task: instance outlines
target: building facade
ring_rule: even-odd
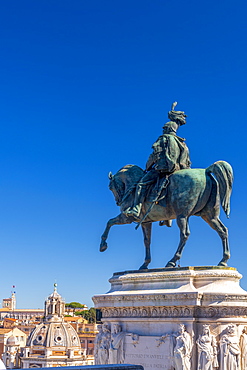
[[[44,309],[17,309],[16,306],[16,298],[15,293],[12,293],[10,298],[6,298],[2,300],[2,307],[0,310],[0,320],[2,320],[6,317],[7,318],[13,318],[17,320],[25,321],[26,320],[37,321],[41,321],[44,316]]]
[[[11,328],[0,328],[0,356],[5,364],[6,368],[21,368],[20,358],[22,350],[26,345],[27,335],[22,331],[16,327]]]

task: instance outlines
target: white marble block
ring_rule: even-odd
[[[102,311],[102,317],[103,327],[96,339],[95,357],[98,364],[115,363],[128,363],[144,365],[145,370],[155,369],[178,370],[211,370],[219,368],[219,370],[247,370],[247,327],[247,292],[240,287],[239,282],[242,276],[235,268],[225,267],[186,267],[184,268],[169,268],[149,270],[128,271],[115,273],[110,280],[111,288],[107,294],[93,296],[94,306]]]

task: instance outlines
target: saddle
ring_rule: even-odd
[[[140,221],[136,227],[136,229],[144,222],[149,213],[155,204],[158,204],[160,200],[164,199],[166,195],[167,191],[167,187],[169,183],[169,181],[167,177],[160,178],[158,178],[156,182],[156,183],[150,185],[145,200],[151,202],[151,204],[148,210]],[[159,226],[164,226],[171,227],[172,225],[172,220],[164,220],[159,222]]]
[[[156,202],[156,203],[162,200],[166,197],[167,191],[167,187],[169,183],[169,181],[167,177],[162,177],[164,178],[158,178],[157,181],[149,186],[145,200],[149,202]]]

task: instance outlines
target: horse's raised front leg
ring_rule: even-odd
[[[145,260],[143,264],[138,270],[147,269],[149,264],[150,264],[151,260],[150,246],[151,242],[151,236],[152,224],[151,222],[149,223],[144,223],[140,226],[142,226],[143,236],[144,236],[145,254]]]
[[[208,214],[201,215],[201,217],[217,232],[220,237],[222,241],[223,251],[223,257],[219,263],[218,262],[218,266],[227,266],[227,262],[230,257],[230,251],[228,241],[228,230],[227,228],[221,221],[218,217],[210,218]]]
[[[114,218],[113,218],[108,221],[105,229],[104,232],[101,237],[100,252],[102,252],[106,250],[108,246],[106,241],[111,227],[115,225],[129,224],[133,222],[133,218],[132,217],[128,217],[121,213],[122,214],[120,214]]]
[[[176,262],[180,259],[185,245],[187,241],[190,234],[190,232],[188,222],[188,218],[183,216],[178,216],[177,219],[177,224],[180,230],[180,242],[176,252],[172,259],[167,263],[166,267],[174,267],[176,266]]]

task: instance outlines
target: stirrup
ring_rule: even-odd
[[[133,217],[139,219],[140,217],[141,210],[139,210],[139,211],[135,209],[137,207],[133,206],[135,207],[128,207],[123,213],[128,217]]]

